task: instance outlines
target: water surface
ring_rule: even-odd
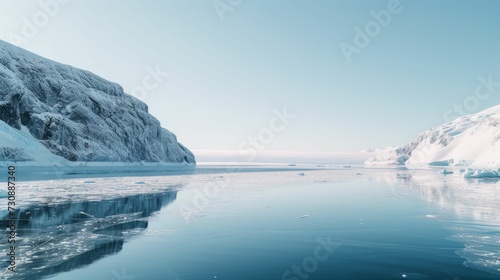
[[[437,174],[437,170],[409,170],[356,168],[326,170],[296,169],[259,169],[227,174],[223,168],[199,174],[169,176],[94,178],[26,182],[21,184],[25,192],[20,197],[23,209],[18,213],[21,244],[18,254],[21,260],[17,273],[11,279],[267,279],[500,279],[499,184],[494,181],[466,181],[457,174],[445,176]]]

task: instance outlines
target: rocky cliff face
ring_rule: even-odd
[[[189,150],[178,142],[174,134],[160,126],[160,122],[148,113],[148,108],[146,104],[125,93],[120,85],[108,81],[87,71],[54,62],[38,56],[4,42],[0,40],[0,120],[19,130],[26,130],[54,154],[72,161],[158,162],[195,163],[195,158]]]

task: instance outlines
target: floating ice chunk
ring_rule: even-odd
[[[308,214],[300,216],[300,218],[307,218],[311,215],[306,215]]]
[[[448,159],[450,160],[436,161],[428,163],[429,166],[450,166],[454,164],[454,160],[452,159]]]
[[[488,169],[472,169],[468,168],[470,169],[465,170],[463,174],[463,178],[500,178],[500,172],[496,171],[498,170]]]
[[[441,170],[437,173],[445,175],[452,174],[455,172],[445,169]]]
[[[429,275],[427,275],[419,273],[408,273],[408,272],[400,275],[400,279],[429,279]]]

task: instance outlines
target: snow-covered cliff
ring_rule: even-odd
[[[189,150],[178,142],[175,135],[166,129],[162,128],[159,121],[148,113],[148,108],[146,104],[125,93],[120,85],[108,81],[89,72],[51,61],[4,42],[0,40],[0,160],[34,161],[49,157],[48,151],[69,161],[142,162],[195,163],[195,158]],[[27,147],[35,147],[34,139],[43,145],[47,150],[36,148],[39,152],[27,151]]]
[[[481,112],[464,116],[453,121],[434,128],[420,134],[415,140],[408,144],[397,147],[390,147],[378,152],[375,157],[371,158],[364,163],[368,165],[398,165],[421,166],[427,165],[434,166],[464,165],[483,166],[500,166],[500,105],[497,105]]]

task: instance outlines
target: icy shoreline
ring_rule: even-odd
[[[0,168],[7,170],[7,166],[12,165],[16,166],[16,173],[18,181],[50,180],[80,178],[101,177],[133,176],[150,175],[181,175],[193,173],[196,168],[195,164],[159,163],[117,163],[101,162],[83,163],[75,162],[67,165],[57,166],[43,166],[29,165],[29,163],[17,163],[1,162]],[[0,182],[6,181],[6,178],[0,178]]]

